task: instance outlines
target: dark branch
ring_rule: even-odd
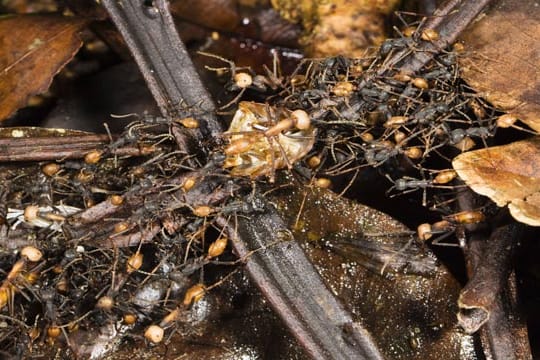
[[[221,133],[222,129],[215,115],[215,106],[208,92],[203,85],[198,75],[186,49],[179,37],[169,10],[167,0],[156,0],[151,3],[156,6],[147,5],[142,1],[129,1],[103,0],[102,3],[122,35],[138,65],[163,115],[167,117],[174,117],[182,112],[182,108],[186,106],[197,106],[205,113],[202,117],[202,136],[210,136],[215,139]]]
[[[323,283],[319,275],[272,206],[266,203],[266,213],[249,213],[249,219],[238,218],[237,230],[233,224],[227,227],[234,248],[238,256],[247,258],[246,267],[252,278],[270,303],[299,341],[314,359],[379,359],[383,358],[367,330],[359,323],[354,321],[349,314]],[[222,225],[227,226],[226,221],[221,219]]]

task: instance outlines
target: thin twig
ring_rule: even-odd
[[[186,105],[199,107],[204,113],[201,119],[201,130],[200,139],[207,135],[216,140],[223,130],[215,115],[215,106],[210,95],[203,85],[184,45],[178,35],[166,0],[156,0],[148,4],[142,1],[129,1],[103,0],[102,3],[125,40],[163,115],[167,117],[174,117],[180,115]]]
[[[435,11],[434,15],[417,31],[422,31],[422,29],[433,29],[437,31],[439,35],[439,39],[433,42],[423,41],[417,45],[415,51],[411,52],[408,48],[398,52],[387,62],[389,68],[399,68],[399,72],[405,72],[414,73],[418,71],[430,61],[434,56],[454,42],[465,29],[492,0],[449,0]]]
[[[234,249],[239,257],[244,257],[251,253],[245,267],[266,298],[309,354],[316,359],[383,359],[370,334],[359,322],[353,320],[350,315],[324,284],[319,275],[272,206],[266,203],[266,213],[249,214],[249,219],[238,218],[237,230],[232,224],[227,225],[225,219],[217,219],[220,226],[226,226]],[[281,242],[275,243],[280,235],[287,238]],[[265,249],[263,251],[252,252],[257,249]]]
[[[0,162],[27,161],[48,161],[72,159],[81,159],[90,151],[102,148],[111,142],[107,135],[77,135],[75,136],[51,137],[36,137],[20,138],[14,137],[0,138],[0,148],[4,150],[0,152]],[[118,156],[137,156],[148,155],[148,151],[136,145],[127,145],[112,150],[111,153]]]

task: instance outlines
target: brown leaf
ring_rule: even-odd
[[[388,359],[437,359],[443,351],[446,359],[471,359],[475,357],[472,346],[467,352],[465,344],[471,345],[472,338],[464,335],[457,325],[457,301],[460,288],[458,283],[445,267],[437,263],[432,253],[417,242],[405,226],[384,213],[341,197],[327,190],[316,188],[288,188],[281,193],[277,192],[272,199],[292,229],[295,239],[301,241],[306,254],[315,266],[326,284],[359,319],[372,335],[380,350]]]
[[[210,1],[206,0],[184,0],[180,1],[176,0],[171,2],[171,12],[175,15],[185,20],[213,29],[224,31],[233,31],[241,21],[236,2],[232,0],[214,0]]]
[[[512,143],[508,145],[493,147],[464,153],[456,157],[453,161],[453,166],[458,174],[472,190],[482,195],[488,196],[499,206],[504,206],[508,204],[512,216],[519,221],[534,226],[540,226],[540,137],[534,137],[527,140]]]
[[[482,19],[475,23],[471,29],[462,38],[469,52],[461,58],[463,77],[472,87],[498,108],[513,113],[533,129],[540,130],[540,41],[540,8],[532,1],[508,0],[500,0]]]
[[[55,74],[59,72],[66,63],[70,61],[82,44],[78,34],[87,21],[77,18],[54,15],[15,15],[0,19],[0,68],[2,72],[0,76],[0,120],[7,118],[19,108],[25,106],[28,98],[33,95],[45,91],[49,86]]]

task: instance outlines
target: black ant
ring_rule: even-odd
[[[454,170],[442,170],[432,179],[420,179],[409,177],[403,177],[396,180],[392,180],[389,175],[385,176],[394,184],[387,190],[387,194],[389,194],[394,190],[398,191],[401,195],[413,192],[421,189],[423,191],[422,206],[427,206],[427,200],[426,189],[431,188],[454,189],[455,187],[448,184],[458,176]]]
[[[217,72],[217,73],[230,72],[230,79],[225,88],[229,91],[240,91],[231,101],[224,105],[218,110],[224,110],[235,104],[240,100],[247,88],[262,93],[267,92],[269,88],[275,90],[283,85],[278,74],[278,59],[274,53],[274,58],[273,71],[271,71],[265,66],[263,66],[266,72],[266,76],[256,74],[248,67],[237,67],[234,62],[218,55],[204,52],[197,52],[201,55],[213,58],[229,64],[228,68],[218,68],[207,66],[205,66],[206,69]]]

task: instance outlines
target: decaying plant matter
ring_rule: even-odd
[[[439,306],[457,297],[457,283],[420,241],[455,232],[464,250],[483,248],[486,234],[497,241],[500,256],[488,263],[468,253],[471,281],[454,304],[462,309],[461,323],[470,334],[488,322],[483,339],[498,346],[484,346],[488,356],[507,354],[516,346],[524,357],[530,356],[521,322],[512,323],[520,332],[516,342],[496,342],[499,336],[515,336],[512,331],[497,333],[497,325],[505,324],[503,305],[492,299],[509,278],[511,253],[504,245],[512,242],[514,226],[487,202],[463,201],[462,186],[448,161],[462,151],[490,145],[501,113],[489,105],[461,80],[458,60],[462,49],[450,43],[488,2],[450,1],[428,21],[420,21],[416,30],[385,41],[371,57],[354,59],[342,57],[303,60],[291,76],[268,73],[264,76],[236,70],[230,61],[220,72],[230,76],[229,89],[260,100],[240,102],[228,130],[224,131],[213,103],[192,66],[163,0],[138,5],[102,0],[103,5],[122,34],[163,115],[137,114],[121,134],[109,137],[77,133],[56,133],[55,141],[35,139],[35,154],[24,153],[19,143],[32,131],[12,128],[0,141],[5,151],[0,160],[10,165],[0,175],[0,265],[8,264],[0,288],[1,318],[9,327],[0,329],[0,342],[8,353],[44,351],[43,342],[67,348],[80,357],[104,357],[124,339],[143,335],[147,343],[159,344],[187,323],[187,314],[214,288],[226,281],[229,274],[212,283],[206,283],[204,268],[244,263],[252,278],[309,355],[315,358],[425,358],[428,347],[457,358],[476,359],[472,339],[447,315],[440,322],[437,313],[419,316],[426,325],[430,320],[438,324],[403,339],[383,338],[389,329],[371,324],[358,308],[341,303],[316,272],[326,265],[309,260],[294,237],[304,232],[338,254],[355,253],[375,276],[365,275],[369,281],[402,276],[403,282],[431,283],[428,278],[444,279],[446,294],[436,293],[434,300],[413,292],[398,305],[417,299]],[[366,168],[376,169],[392,182],[389,195],[421,191],[424,205],[441,212],[439,223],[424,225],[418,235],[393,222],[391,233],[377,234],[367,220],[348,234],[365,240],[360,247],[353,239],[332,243],[330,233],[311,233],[303,213],[314,212],[314,204],[347,208],[356,207],[313,187],[327,188],[341,181],[344,193],[355,184],[356,177]],[[503,264],[486,289],[478,286],[489,272]],[[292,208],[297,216],[287,224],[277,211]],[[296,198],[278,198],[283,189],[294,189]],[[233,247],[240,260],[228,258],[226,248]],[[405,331],[415,325],[413,314],[407,320]],[[389,220],[378,212],[368,212],[370,217]],[[471,302],[471,293],[487,295]],[[419,342],[438,338],[423,348]],[[467,246],[468,235],[473,233],[473,241]],[[98,338],[87,335],[98,329]]]

